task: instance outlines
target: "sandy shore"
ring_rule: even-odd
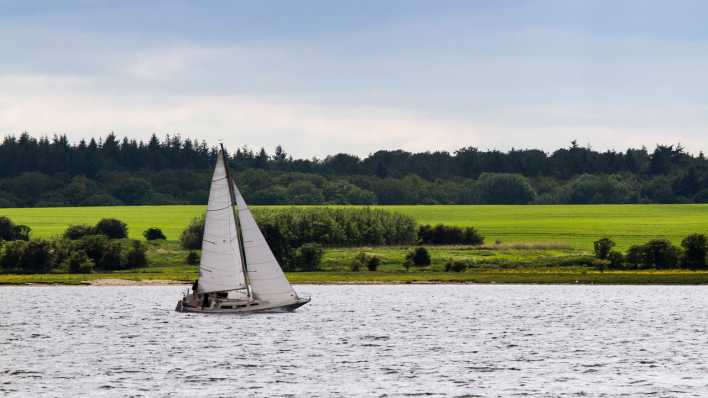
[[[183,281],[167,280],[143,280],[139,281],[123,279],[113,278],[107,278],[105,279],[96,279],[84,282],[83,284],[94,286],[143,286],[166,285],[184,285],[189,283]]]

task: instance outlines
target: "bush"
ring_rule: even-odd
[[[16,225],[13,229],[13,236],[15,240],[29,241],[30,239],[31,228],[29,226],[23,225]]]
[[[634,265],[641,268],[647,267],[664,268],[672,268],[678,265],[681,253],[679,248],[671,244],[668,240],[662,239],[656,239],[650,241],[643,245],[635,245],[630,247],[625,258],[627,264]]]
[[[24,252],[28,242],[24,241],[15,241],[4,244],[0,259],[0,265],[5,272],[20,272],[20,261]]]
[[[285,270],[293,270],[297,268],[293,261],[295,249],[307,243],[316,243],[325,246],[390,245],[410,244],[416,242],[416,221],[411,217],[378,209],[360,208],[289,208],[287,209],[254,209],[254,215],[263,234],[281,266]],[[183,248],[187,250],[196,250],[202,247],[204,217],[193,220],[182,233],[180,240]]]
[[[53,261],[51,246],[50,242],[43,240],[34,240],[28,242],[25,246],[20,258],[19,264],[19,268],[22,272],[29,273],[45,273],[52,269],[55,265]]]
[[[78,225],[70,225],[65,231],[63,235],[64,238],[70,240],[77,240],[89,235],[93,235],[97,234],[96,228],[92,226],[84,224]]]
[[[458,244],[479,245],[484,243],[484,238],[474,227],[467,227],[463,228],[455,226],[451,226],[439,224],[433,227],[429,225],[421,225],[418,229],[418,238],[421,244]]]
[[[426,266],[431,264],[431,257],[427,249],[421,246],[422,247],[417,247],[409,252],[406,257],[406,263],[410,265],[422,266]]]
[[[472,267],[472,263],[467,260],[449,260],[445,265],[445,272],[463,272],[468,269]]]
[[[373,272],[377,271],[379,266],[381,263],[381,259],[377,256],[373,255],[375,256],[370,256],[366,264],[367,266],[367,270],[371,272]]]
[[[186,261],[188,265],[198,265],[200,262],[200,256],[194,251],[190,251],[186,257]]]
[[[15,241],[17,240],[28,241],[31,230],[31,228],[27,226],[23,225],[17,225],[9,218],[4,216],[0,216],[0,241]]]
[[[295,252],[294,263],[298,270],[311,272],[312,271],[319,271],[323,254],[323,249],[321,245],[316,243],[306,243],[298,248]]]
[[[146,240],[150,241],[155,240],[165,240],[166,238],[160,228],[155,227],[151,227],[144,231],[143,234]]]
[[[628,250],[625,259],[625,263],[631,265],[635,266],[639,268],[647,267],[647,266],[644,254],[644,245],[632,245]]]
[[[198,218],[194,218],[187,227],[182,233],[180,239],[181,245],[183,249],[188,250],[196,250],[201,249],[204,231],[204,227],[205,217],[200,217]]]
[[[146,267],[148,263],[145,246],[139,241],[133,240],[129,249],[126,256],[127,263],[123,264],[123,268],[139,268]]]
[[[351,267],[352,271],[357,272],[366,267],[367,270],[372,272],[377,270],[381,262],[380,257],[373,255],[363,252],[362,252],[353,258]]]
[[[615,242],[608,238],[603,238],[594,242],[594,250],[595,254],[598,259],[604,260],[608,259],[609,254],[615,246]]]
[[[126,264],[125,257],[123,256],[121,244],[117,242],[107,241],[101,249],[101,255],[99,259],[96,263],[98,269],[105,270],[117,270],[124,269],[124,265]]]
[[[102,219],[96,224],[95,228],[97,233],[104,235],[110,239],[120,239],[127,238],[128,230],[127,225],[123,222],[119,220],[115,219]]]
[[[708,238],[702,234],[692,234],[683,239],[681,245],[684,249],[684,253],[681,260],[682,266],[697,268],[705,268],[707,264],[706,263],[708,251]]]
[[[80,250],[76,250],[67,257],[62,264],[62,267],[64,267],[71,273],[78,273],[82,274],[91,273],[94,271],[95,264],[87,255],[84,251]]]
[[[610,251],[607,257],[608,263],[609,261],[609,266],[614,269],[619,269],[623,267],[625,259],[624,258],[623,254],[621,252],[612,250],[613,251]]]
[[[677,266],[680,258],[680,249],[672,245],[668,240],[662,239],[656,239],[650,241],[644,245],[644,253],[646,264],[655,266],[657,268],[673,268]]]

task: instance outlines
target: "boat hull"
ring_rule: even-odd
[[[265,304],[256,308],[252,306],[247,306],[240,308],[206,308],[184,304],[183,300],[179,300],[175,309],[177,312],[190,313],[215,314],[239,314],[262,313],[274,313],[293,312],[298,308],[310,302],[311,298],[307,297],[305,298],[298,298],[295,303],[270,305]]]

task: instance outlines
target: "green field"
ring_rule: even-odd
[[[465,226],[476,226],[486,237],[489,244],[498,240],[505,243],[518,242],[555,242],[566,243],[578,249],[591,250],[593,240],[606,236],[616,240],[620,249],[626,249],[630,244],[647,242],[651,238],[665,237],[678,244],[683,237],[693,232],[708,233],[708,205],[524,205],[520,206],[482,205],[380,206],[386,209],[410,215],[423,225],[441,223]],[[48,237],[60,235],[69,224],[87,223],[92,224],[104,217],[118,218],[128,223],[131,238],[142,238],[141,232],[151,226],[161,227],[169,240],[176,240],[182,230],[192,218],[201,214],[205,206],[118,206],[110,207],[24,208],[0,209],[0,215],[10,216],[15,222],[28,225],[32,228],[34,237]]]

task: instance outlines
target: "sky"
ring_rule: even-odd
[[[364,156],[382,148],[415,151],[455,150],[469,145],[483,149],[539,148],[549,152],[575,141],[599,150],[681,143],[690,152],[708,151],[708,1],[508,1],[504,0],[426,1],[409,0],[307,1],[119,1],[29,2],[0,0],[0,134],[67,135],[71,140],[115,134],[145,140],[151,135],[178,134],[215,144],[221,140],[229,147],[273,148],[278,144],[295,157],[320,157],[341,152]]]

